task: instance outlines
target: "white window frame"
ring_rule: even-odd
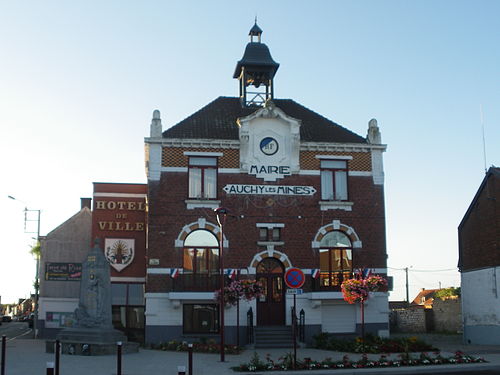
[[[341,159],[326,158],[320,160],[321,195],[322,201],[336,201],[345,202],[349,200],[348,181],[348,161]]]
[[[194,155],[189,157],[188,168],[188,199],[208,199],[210,200],[217,199],[218,169],[218,157],[201,155]]]

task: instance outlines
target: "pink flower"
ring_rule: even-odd
[[[348,303],[352,304],[356,302],[365,300],[369,297],[369,292],[380,290],[378,289],[387,285],[387,280],[377,275],[372,275],[364,279],[358,278],[354,278],[345,280],[341,285],[341,289],[343,293],[344,298]]]

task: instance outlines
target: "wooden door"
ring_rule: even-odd
[[[262,283],[264,291],[263,296],[257,300],[257,325],[261,326],[272,325],[285,325],[285,307],[284,268],[282,263],[277,258],[266,258],[257,266],[257,280]]]

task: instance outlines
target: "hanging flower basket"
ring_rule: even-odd
[[[224,288],[224,305],[236,305],[238,301],[242,298],[248,301],[258,298],[263,294],[263,287],[261,283],[254,280],[244,279],[246,280],[236,280],[231,282],[230,285]],[[220,296],[221,291],[219,290],[215,291],[214,299],[219,302]]]
[[[377,291],[381,288],[387,286],[387,280],[377,275],[372,275],[365,278],[354,278],[346,280],[341,284],[341,287],[344,298],[348,303],[353,304],[357,302],[365,301],[369,297],[369,292],[373,292]]]
[[[242,288],[243,293],[243,297],[246,301],[250,301],[254,299],[256,299],[262,296],[264,291],[261,283],[256,281],[257,280],[250,280],[246,279],[248,280],[243,280],[239,281]]]

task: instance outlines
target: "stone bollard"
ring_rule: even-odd
[[[61,344],[59,340],[56,340],[55,343],[55,375],[59,375],[60,361],[61,348]]]
[[[54,362],[47,362],[46,365],[46,375],[54,375]]]
[[[193,375],[193,344],[191,343],[189,344],[188,345],[188,375]]]
[[[122,375],[122,342],[117,342],[117,375]]]
[[[6,357],[6,336],[4,335],[2,335],[2,339],[1,358],[1,375],[5,375]]]

